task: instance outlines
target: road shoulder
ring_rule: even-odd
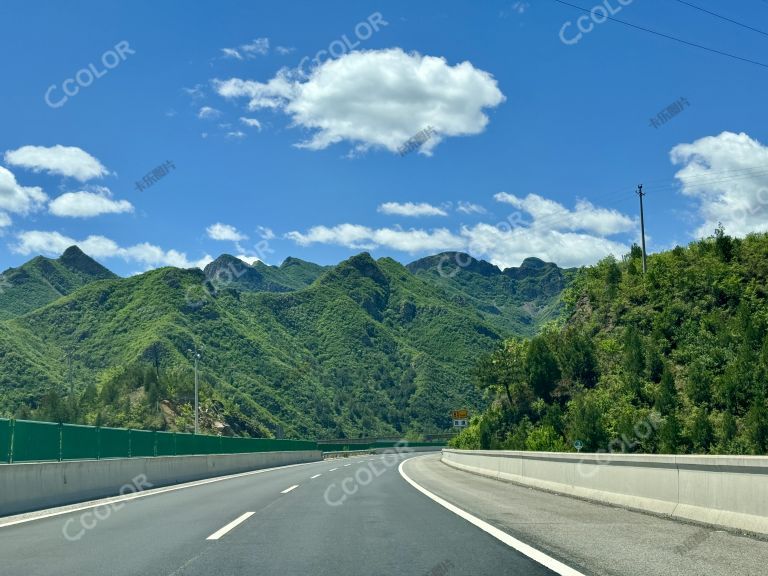
[[[404,465],[405,472],[417,483],[431,492],[522,541],[591,574],[616,576],[655,575],[762,576],[768,563],[768,542],[711,528],[702,527],[549,493],[475,475],[451,468],[440,462],[439,454],[411,459]]]

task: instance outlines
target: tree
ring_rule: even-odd
[[[503,393],[507,401],[509,409],[516,419],[527,412],[532,398],[532,392],[528,384],[526,364],[527,348],[527,343],[519,339],[510,339],[503,343],[490,355],[481,360],[478,371],[478,384],[481,389],[495,396]]]
[[[551,394],[560,379],[561,372],[556,359],[544,337],[540,336],[532,339],[528,348],[525,361],[528,374],[528,381],[535,395],[547,401],[551,401]]]
[[[673,375],[668,364],[664,366],[655,405],[658,411],[663,415],[667,415],[673,413],[677,405],[677,391]]]
[[[661,426],[660,431],[660,449],[662,453],[669,454],[675,454],[679,452],[680,442],[680,426],[678,418],[675,412],[670,412]]]
[[[625,330],[624,345],[624,362],[625,368],[630,377],[639,379],[643,377],[645,372],[645,352],[643,343],[637,330],[634,326],[630,326]]]
[[[684,387],[685,393],[692,403],[699,405],[707,404],[711,399],[711,386],[709,380],[710,376],[704,369],[699,362],[694,362],[690,367],[687,379]]]
[[[715,249],[716,253],[722,262],[730,262],[733,256],[733,248],[734,250],[733,240],[730,236],[726,235],[722,223],[718,223],[714,236],[715,240]]]
[[[690,432],[689,436],[694,452],[703,454],[708,452],[712,440],[713,432],[706,409],[702,407],[698,407],[694,409]]]
[[[765,454],[768,449],[768,412],[765,399],[762,395],[758,395],[754,400],[745,419],[745,433],[751,445],[750,447],[753,454]]]
[[[580,385],[587,388],[595,387],[599,378],[599,370],[595,347],[593,340],[576,328],[565,328],[557,340],[556,354],[561,372],[561,379],[566,388],[576,388]]]
[[[585,451],[594,451],[606,446],[608,437],[603,422],[603,411],[599,405],[593,393],[585,392],[575,398],[569,403],[567,415],[567,431],[568,439],[572,443],[579,439],[583,444]]]

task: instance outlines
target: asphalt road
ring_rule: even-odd
[[[570,567],[593,576],[768,576],[768,540],[737,533],[594,503],[483,477],[451,468],[441,462],[437,454],[409,461],[403,469],[425,489],[536,549],[564,562]]]
[[[436,503],[407,483],[397,469],[401,460],[412,456],[387,455],[358,457],[298,465],[157,493],[126,502],[116,510],[105,507],[71,512],[0,528],[0,575],[21,576],[253,575],[412,575],[416,576],[489,575],[550,576],[549,570]]]

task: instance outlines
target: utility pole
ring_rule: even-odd
[[[199,388],[198,369],[198,362],[201,357],[201,353],[196,344],[193,352],[190,348],[188,352],[193,355],[194,361],[194,434],[199,434],[199,396],[198,392]],[[204,349],[202,346],[200,350]]]
[[[637,193],[639,197],[640,201],[640,213],[641,233],[642,255],[642,269],[644,275],[646,272],[646,248],[645,239],[644,222],[643,199],[645,195],[643,191],[643,186],[641,183],[637,188]]]

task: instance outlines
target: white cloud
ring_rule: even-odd
[[[277,109],[283,107],[288,99],[292,97],[296,86],[295,82],[287,71],[281,71],[275,77],[264,83],[236,78],[232,78],[225,81],[213,80],[213,86],[219,95],[226,98],[249,97],[248,109],[255,110],[264,108]]]
[[[237,130],[239,131],[233,131],[227,132],[226,136],[229,138],[237,139],[241,139],[246,137],[246,135],[244,132]]]
[[[291,231],[285,236],[303,247],[316,243],[336,245],[358,250],[371,250],[382,247],[410,253],[425,252],[430,253],[453,250],[465,251],[477,257],[486,259],[503,268],[518,266],[525,258],[533,256],[567,267],[591,264],[609,255],[621,256],[630,250],[626,243],[606,238],[619,232],[628,232],[635,227],[634,221],[615,211],[596,207],[585,201],[579,201],[574,211],[569,211],[556,202],[533,195],[523,198],[500,192],[495,199],[515,205],[530,216],[529,221],[506,221],[498,224],[478,223],[472,226],[462,226],[460,230],[454,232],[444,228],[432,229],[373,228],[358,224],[346,223],[335,226],[315,226],[304,232]]]
[[[282,55],[286,55],[291,53],[295,51],[295,47],[291,47],[277,46],[275,49],[278,54]]]
[[[204,106],[199,109],[197,116],[201,119],[211,119],[219,117],[222,113],[220,111],[214,108],[208,106]]]
[[[543,260],[554,262],[563,267],[571,267],[592,264],[609,255],[620,256],[629,251],[629,246],[600,236],[582,233],[566,232],[552,229],[504,226],[494,226],[484,222],[471,227],[464,227],[460,233],[467,240],[466,251],[484,258],[502,268],[517,266],[527,257],[537,257]]]
[[[451,66],[442,58],[405,52],[398,48],[374,51],[352,52],[333,60],[327,60],[312,71],[308,79],[302,81],[297,74],[284,69],[266,83],[235,78],[224,81],[213,80],[214,89],[222,96],[228,98],[249,98],[248,109],[255,110],[266,108],[281,110],[291,118],[294,125],[313,131],[310,139],[299,143],[299,147],[318,150],[343,141],[351,142],[359,152],[373,147],[387,149],[393,153],[416,132],[427,126],[433,127],[436,134],[421,145],[421,152],[428,155],[444,138],[482,133],[489,121],[483,109],[496,107],[505,99],[492,75],[476,68],[468,61]]]
[[[92,191],[66,192],[49,203],[49,213],[62,217],[76,217],[85,218],[110,213],[122,213],[133,212],[134,208],[128,200],[112,200],[110,190],[101,186]]]
[[[434,251],[460,249],[466,244],[463,240],[446,229],[439,229],[431,231],[417,229],[405,230],[397,228],[385,228],[375,229],[360,225],[345,223],[334,227],[318,226],[313,227],[305,234],[295,231],[289,232],[286,236],[300,245],[305,246],[315,243],[334,244],[356,249],[372,249],[383,246],[406,252],[413,253],[423,251]]]
[[[257,226],[257,232],[263,240],[270,240],[275,238],[276,236],[272,229],[267,227],[261,226]]]
[[[14,150],[6,151],[4,157],[6,164],[22,167],[37,172],[46,172],[74,178],[82,182],[88,180],[101,177],[109,174],[108,170],[95,158],[80,148],[76,147],[57,145],[50,147],[26,145]]]
[[[269,42],[268,38],[256,38],[253,42],[241,45],[237,48],[220,48],[221,52],[224,54],[223,58],[233,58],[238,60],[242,60],[246,58],[251,59],[261,55],[266,55],[269,51]],[[281,54],[284,53],[277,49]]]
[[[184,268],[202,268],[213,260],[210,255],[206,255],[198,261],[190,261],[184,253],[174,250],[164,250],[147,242],[127,247],[121,247],[114,241],[106,237],[98,235],[92,235],[83,240],[79,241],[55,231],[41,231],[35,230],[22,232],[17,235],[18,243],[10,247],[14,252],[24,255],[35,254],[60,255],[68,246],[76,245],[87,254],[95,258],[120,258],[128,262],[138,262],[149,268],[164,266],[174,266]]]
[[[233,226],[221,223],[216,223],[207,227],[206,231],[209,237],[210,238],[215,240],[239,242],[247,239],[248,237],[240,232]]]
[[[41,188],[37,187],[27,187],[19,185],[16,180],[14,174],[5,168],[0,166],[0,210],[16,213],[24,215],[41,208],[48,198]]]
[[[469,202],[463,201],[459,201],[456,210],[459,212],[466,214],[483,214],[487,212],[485,208],[477,204]]]
[[[10,217],[5,213],[4,212],[0,212],[0,228],[9,227],[12,223],[12,221]]]
[[[512,4],[511,9],[514,12],[518,14],[524,14],[530,6],[529,2],[521,1],[517,1]]]
[[[619,256],[628,252],[629,248],[626,244],[593,235],[541,229],[534,231],[524,227],[513,228],[482,223],[471,227],[463,227],[458,234],[445,229],[434,230],[385,228],[374,229],[365,226],[346,223],[334,227],[316,226],[304,234],[297,231],[289,232],[286,236],[301,246],[306,246],[317,243],[338,245],[357,250],[371,250],[384,247],[413,254],[419,252],[466,251],[478,257],[486,259],[503,268],[517,266],[527,257],[534,256],[567,267],[591,264],[611,254]]]
[[[554,230],[587,231],[602,235],[612,235],[629,231],[635,227],[635,222],[629,217],[613,209],[598,208],[586,200],[578,200],[574,211],[569,210],[559,203],[535,194],[530,194],[522,198],[501,191],[493,197],[498,201],[509,204],[531,215],[532,219],[531,227],[544,227]]]
[[[764,232],[768,230],[768,147],[744,133],[723,132],[719,135],[701,138],[691,143],[677,145],[670,152],[671,162],[684,166],[676,173],[676,178],[681,182],[683,194],[698,201],[698,212],[702,223],[695,232],[696,237],[710,236],[720,221],[727,233],[740,236],[752,232]]]
[[[243,254],[238,254],[236,258],[252,266],[257,262],[263,261],[257,256],[251,256]]]
[[[266,55],[269,51],[269,38],[257,38],[248,44],[241,45],[241,50],[249,57],[254,57],[257,55]]]
[[[193,99],[199,99],[204,97],[205,95],[202,84],[197,84],[191,88],[183,87],[183,91]]]
[[[442,209],[424,202],[418,204],[410,202],[405,203],[389,202],[381,204],[378,208],[378,212],[391,215],[398,215],[411,217],[430,216],[447,216],[447,212]]]
[[[256,119],[245,117],[240,117],[240,121],[247,126],[256,128],[260,131],[262,127],[260,122]]]
[[[234,58],[240,60],[244,59],[237,49],[229,48],[222,48],[221,50],[227,58]]]

